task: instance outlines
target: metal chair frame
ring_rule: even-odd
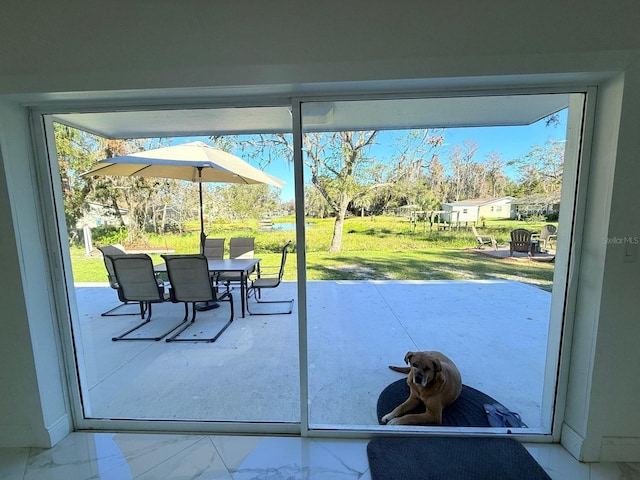
[[[113,313],[124,307],[135,305],[139,302],[130,302],[121,298],[119,294],[118,285],[110,256],[126,255],[124,248],[120,245],[109,245],[107,246],[97,247],[102,253],[105,266],[110,287],[118,292],[118,298],[122,303],[102,313],[101,316],[134,316],[140,314],[143,318],[144,314],[141,308],[140,312]]]
[[[234,320],[234,307],[232,294],[229,290],[218,296],[216,287],[211,285],[208,267],[207,258],[203,255],[162,255],[165,261],[170,284],[171,285],[169,293],[171,301],[175,303],[185,303],[185,314],[183,320],[184,326],[166,339],[166,342],[204,342],[211,343],[216,341]],[[183,333],[195,323],[197,311],[196,303],[203,302],[222,302],[228,302],[230,306],[230,318],[212,337],[200,337],[196,336],[185,338],[179,338]],[[191,317],[189,320],[189,304],[191,304]]]
[[[224,258],[225,238],[205,238],[203,243],[201,247],[201,254],[210,259],[220,259]]]
[[[261,300],[261,290],[277,288],[280,284],[283,277],[288,251],[292,243],[290,240],[283,246],[280,266],[277,275],[273,276],[263,274],[263,271],[259,271],[259,276],[252,281],[247,292],[247,300],[253,295],[257,304],[289,304],[288,310],[272,312],[261,312],[251,311],[249,301],[247,301],[247,310],[250,315],[271,315],[292,314],[294,299],[282,300],[271,300],[269,301]]]
[[[255,244],[255,239],[252,237],[232,237],[229,242],[229,258],[233,259],[242,258],[254,258]],[[238,283],[242,281],[242,277],[240,273],[230,272],[224,272],[219,274],[216,280],[217,283],[224,283],[226,290],[230,290],[231,283]],[[247,272],[250,275],[255,272]]]
[[[225,238],[207,238],[205,237],[201,246],[201,253],[208,259],[224,259],[224,254]],[[211,284],[217,286],[218,282],[218,272],[211,272],[209,273]]]
[[[127,254],[123,255],[110,256],[118,284],[119,297],[130,302],[138,302],[140,306],[140,313],[143,321],[118,336],[112,337],[112,341],[120,341],[124,340],[135,341],[149,340],[158,341],[172,332],[183,324],[176,325],[167,331],[155,336],[133,337],[129,335],[151,322],[152,316],[152,304],[167,301],[164,285],[155,275],[151,258],[145,254]],[[131,276],[132,272],[136,272],[135,278]]]

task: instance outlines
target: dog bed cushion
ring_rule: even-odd
[[[371,440],[366,447],[372,480],[491,480],[495,479],[506,480],[551,480],[548,475],[523,446],[514,439],[497,438],[445,437],[432,436],[420,438],[379,438]]]
[[[500,407],[507,412],[509,411],[494,399],[480,391],[466,385],[463,385],[461,394],[456,401],[444,409],[442,426],[459,427],[491,427],[484,405],[494,405]],[[390,412],[408,398],[410,390],[405,378],[394,382],[386,387],[379,396],[377,404],[377,417],[380,424],[383,416]],[[425,412],[423,405],[411,413]],[[527,427],[522,422],[521,427]]]

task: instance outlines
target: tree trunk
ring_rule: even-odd
[[[113,210],[114,211],[119,223],[121,227],[125,227],[125,222],[119,207],[118,206],[117,201],[115,197],[111,196],[110,199]]]
[[[331,245],[328,253],[338,253],[341,249],[341,245],[343,232],[344,220],[344,214],[338,214],[335,219],[333,235]]]
[[[167,213],[167,204],[163,205],[161,220],[159,223],[157,233],[160,234],[164,233],[166,225]]]
[[[343,233],[344,221],[349,203],[349,200],[346,194],[343,194],[341,200],[339,209],[334,213],[336,213],[336,217],[331,245],[328,253],[336,253],[341,251],[341,245]]]

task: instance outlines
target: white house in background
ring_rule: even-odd
[[[511,214],[511,203],[516,198],[509,196],[490,199],[471,199],[447,203],[442,204],[442,210],[446,212],[458,212],[458,217],[456,220],[455,215],[447,215],[453,217],[453,221],[466,222],[480,222],[482,218],[510,218]],[[447,221],[451,221],[451,218],[446,218]]]
[[[86,211],[84,212],[82,217],[78,219],[76,227],[81,229],[82,227],[87,226],[92,228],[104,225],[119,225],[119,220],[113,212],[113,208],[96,202],[88,202]],[[128,209],[120,208],[119,209],[125,224],[128,224]]]
[[[552,215],[559,215],[560,205],[560,192],[549,194],[535,194],[524,197],[516,198],[511,205],[511,218],[517,218],[515,219],[526,218],[535,215],[543,215],[548,217]]]

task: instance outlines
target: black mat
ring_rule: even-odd
[[[522,445],[515,440],[504,438],[477,438],[443,437],[432,436],[427,438],[378,438],[370,441],[366,448],[372,480],[531,480],[550,480],[549,476]]]
[[[489,427],[490,425],[485,411],[484,404],[492,404],[501,405],[498,401],[480,391],[463,384],[462,392],[456,401],[444,409],[442,426],[462,427],[466,426],[471,427]],[[380,424],[382,424],[381,418],[407,399],[409,395],[409,389],[405,377],[387,386],[380,395],[377,404],[377,417]],[[424,406],[422,406],[410,413],[419,413],[424,412]]]

